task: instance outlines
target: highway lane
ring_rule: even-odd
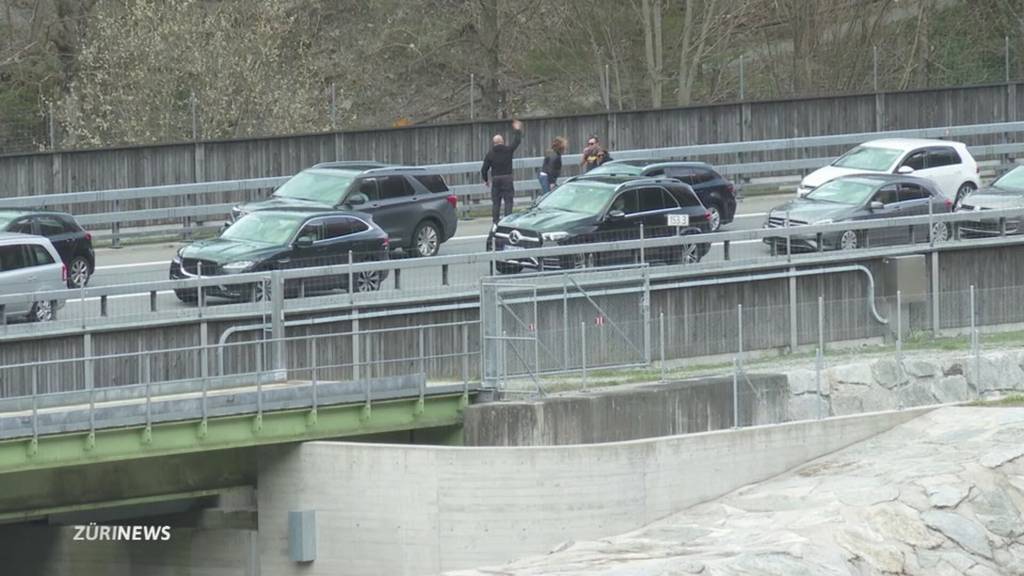
[[[163,280],[167,279],[169,263],[182,243],[161,243],[116,249],[97,249],[97,270],[89,286],[101,286]],[[440,255],[466,254],[483,251],[490,223],[486,218],[468,221],[460,221],[457,235],[442,246]],[[736,220],[723,229],[728,230],[754,229],[763,225],[768,209],[788,199],[791,195],[752,197],[741,202]],[[439,294],[449,289],[443,286],[439,267],[404,273],[401,279],[402,293]],[[108,314],[112,317],[131,315],[144,315],[149,311],[150,299],[148,294],[113,296],[108,300]],[[453,266],[449,272],[449,283],[454,286],[476,286],[479,278],[490,273],[486,265]],[[84,303],[77,299],[69,300],[59,315],[66,319],[99,316],[99,298],[87,298]],[[766,255],[769,249],[759,241],[751,241],[732,246],[731,257],[738,260]],[[172,292],[166,291],[157,294],[157,310],[184,309],[195,306],[179,302]],[[722,259],[722,248],[716,245],[704,259],[717,260]],[[214,306],[230,302],[217,298],[210,298],[207,303]],[[388,278],[384,290],[394,290],[393,278]]]

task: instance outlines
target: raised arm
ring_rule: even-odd
[[[512,120],[512,128],[513,132],[512,134],[510,148],[513,152],[517,149],[521,142],[522,138],[522,123],[518,120]]]

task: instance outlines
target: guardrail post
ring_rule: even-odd
[[[665,361],[666,363],[665,350],[665,335],[664,312],[660,312],[659,315],[659,335],[660,365],[660,380],[663,384],[666,380],[666,368]]]
[[[582,381],[582,389],[586,391],[588,386],[587,379],[587,354],[586,331],[586,322],[581,322],[581,359]]]
[[[354,261],[353,255],[353,251],[349,249],[347,256],[347,288],[350,299],[350,301],[354,301],[356,290],[354,284],[354,275],[352,270],[352,266]]]
[[[84,366],[83,381],[87,390],[91,390],[94,385],[94,367],[92,358],[93,354],[93,349],[92,334],[87,332],[83,336],[83,362]]]
[[[818,296],[818,347],[824,352],[825,349],[824,344],[824,333],[823,310],[823,296]]]
[[[401,268],[396,268],[394,271],[394,290],[401,290]]]
[[[152,437],[152,418],[151,403],[152,399],[150,382],[151,383],[151,355],[140,356],[143,368],[143,379],[145,387],[146,400],[145,409],[146,425],[143,434],[143,442],[148,444]]]
[[[39,365],[35,364],[32,370],[32,430],[33,437],[30,448],[30,455],[35,455],[38,449],[38,375]]]
[[[316,337],[312,335],[309,340],[309,345],[311,361],[311,391],[312,395],[311,402],[311,409],[314,414],[318,411],[318,369],[317,346]]]
[[[980,350],[976,318],[975,291],[975,287],[972,283],[970,286],[970,319],[971,349],[974,357],[975,371],[975,388],[981,390],[981,385],[980,381],[981,377]]]
[[[740,363],[739,356],[734,357],[732,379],[733,421],[733,428],[739,428],[738,401],[738,391],[739,387],[738,385],[739,367]]]
[[[724,260],[729,261],[730,259],[730,241],[726,239],[723,243],[723,256]]]
[[[469,348],[469,336],[468,325],[464,324],[461,327],[462,349],[462,376],[464,388],[468,390],[469,372],[469,357],[470,353]]]
[[[360,321],[358,315],[358,309],[354,309],[352,314],[351,327],[351,340],[352,368],[353,380],[359,380],[361,375],[360,372],[360,364],[361,352],[359,331],[360,333]]]
[[[821,378],[823,366],[823,353],[820,347],[816,349],[815,375],[816,385],[817,417],[820,421],[822,417],[822,405],[821,382]]]
[[[896,320],[896,355],[897,363],[901,365],[902,359],[902,307],[901,290],[896,290],[896,311],[897,315]]]
[[[205,303],[204,291],[202,285],[202,262],[197,260],[196,277],[196,298],[198,314],[199,318],[202,318],[203,314],[203,310]]]
[[[737,326],[738,330],[737,337],[737,354],[736,358],[738,362],[742,363],[743,345],[743,325],[742,304],[737,304]]]
[[[788,209],[785,213],[785,222],[784,226],[786,230],[786,242],[787,262],[790,262],[792,253],[791,246],[790,214]]]
[[[442,286],[449,286],[449,264],[442,264]]]
[[[645,251],[644,247],[645,233],[645,228],[643,223],[641,221],[639,229],[640,240],[639,257],[640,263],[642,266],[645,262]]]
[[[425,355],[424,329],[421,326],[418,331],[418,349],[419,371],[425,375],[427,374],[426,360]]]
[[[932,320],[932,326],[933,338],[938,338],[940,333],[941,326],[940,321],[939,259],[939,251],[931,251],[931,288]]]
[[[643,281],[644,289],[641,298],[642,323],[644,352],[644,363],[649,366],[652,360],[651,345],[652,336],[651,333],[651,312],[649,275],[646,266],[643,270]]]
[[[111,244],[112,248],[121,248],[119,231],[120,225],[120,221],[116,221],[111,224],[111,231],[112,235]],[[115,197],[113,200],[113,211],[116,215],[120,213],[120,201]]]
[[[272,285],[271,296],[271,336],[274,343],[275,356],[274,360],[275,380],[282,381],[287,379],[287,343],[285,339],[284,310],[284,282],[281,270],[272,270],[271,275],[271,281]]]
[[[789,308],[790,312],[789,316],[790,324],[790,353],[795,353],[799,344],[798,331],[797,278],[794,274],[796,269],[790,267],[789,288]]]

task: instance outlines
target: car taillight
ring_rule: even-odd
[[[457,196],[453,195],[450,195],[446,197],[448,202],[453,208],[457,208],[457,205],[458,201]]]
[[[704,219],[708,221],[710,221],[712,217],[712,215],[709,210],[704,213]]]
[[[732,195],[735,195],[735,187],[734,183],[730,182],[726,182],[726,192]]]
[[[86,241],[90,241],[92,240],[92,236],[91,233],[87,232],[85,232],[85,239]]]
[[[62,282],[67,282],[68,278],[68,272],[66,264],[62,264]]]
[[[382,240],[381,248],[388,248],[390,244],[390,242],[389,238],[386,238]]]
[[[947,209],[952,209],[953,203],[952,201],[948,199],[944,199],[944,202]]]

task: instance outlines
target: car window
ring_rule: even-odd
[[[1024,165],[1013,169],[1002,176],[993,183],[992,186],[1007,190],[1013,190],[1017,191],[1024,190]]]
[[[858,146],[837,159],[832,165],[836,166],[861,170],[878,171],[887,171],[902,153],[900,149],[883,148],[872,146]]]
[[[925,168],[925,160],[928,152],[924,150],[913,151],[902,163],[901,166],[907,166],[915,170],[920,170]]]
[[[304,224],[296,238],[309,237],[314,241],[319,241],[324,239],[324,220],[314,220]]]
[[[898,202],[899,199],[896,186],[890,185],[891,186],[886,186],[878,190],[873,197],[872,201],[881,202],[884,206]]]
[[[367,197],[368,201],[376,201],[380,199],[378,187],[377,179],[373,178],[358,180],[356,192],[364,194]]]
[[[295,175],[274,192],[273,196],[319,202],[333,205],[337,204],[353,180],[353,174],[329,169],[307,169]]]
[[[8,245],[0,246],[0,271],[10,271],[20,269],[32,265],[29,258],[33,256],[31,252],[27,249],[27,245]]]
[[[13,232],[28,234],[32,234],[32,228],[31,219],[26,218],[15,221],[8,227],[8,231]]]
[[[929,150],[926,166],[929,168],[933,168],[960,164],[961,160],[958,153],[952,147],[940,147]]]
[[[43,246],[37,245],[31,245],[30,250],[33,256],[31,265],[45,265],[52,264],[55,262],[51,254]]]
[[[639,209],[637,190],[629,190],[618,195],[613,202],[609,211],[619,210],[626,214],[638,213]]]
[[[686,168],[670,168],[666,170],[666,176],[677,179],[692,186],[694,178],[694,173],[692,169]]]
[[[271,211],[257,211],[246,215],[233,224],[220,235],[223,239],[279,245],[286,244],[305,219],[305,215],[288,213],[279,213]]]
[[[711,181],[715,179],[715,175],[711,171],[704,169],[694,169],[693,184],[696,185],[703,184]]]
[[[387,176],[382,178],[379,183],[380,191],[380,199],[383,200],[395,199],[412,195],[412,190],[406,181],[405,177],[401,176]]]
[[[57,218],[52,216],[40,216],[35,219],[39,225],[40,235],[49,237],[65,233],[67,231],[63,222]]]
[[[324,233],[325,239],[333,239],[364,231],[368,229],[367,225],[357,218],[345,217],[330,218],[325,224]]]
[[[680,187],[676,189],[673,200],[679,200],[683,207],[691,207],[702,206],[702,204],[696,193],[689,189]]]
[[[920,186],[915,184],[902,184],[899,189],[899,200],[901,201],[921,200],[929,198],[930,196],[929,192]]]
[[[658,187],[638,189],[639,211],[644,212],[678,208],[678,203],[663,189]]]
[[[614,192],[614,187],[605,185],[595,184],[585,181],[569,182],[560,186],[542,197],[538,204],[540,208],[595,215],[599,214],[606,205]]]
[[[444,180],[440,175],[419,175],[414,178],[427,189],[430,193],[438,193],[447,192],[449,189]]]
[[[661,168],[657,168],[649,171],[646,175],[650,177],[657,177],[661,176],[665,174],[665,170]]]

